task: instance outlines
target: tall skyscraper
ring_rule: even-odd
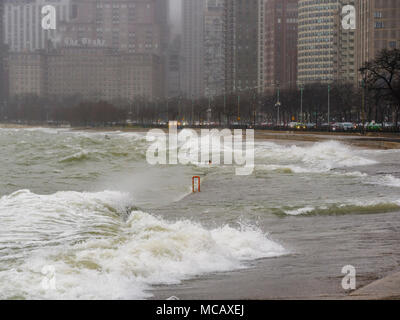
[[[225,62],[224,39],[224,4],[225,0],[207,0],[204,18],[204,80],[205,96],[216,96],[224,93],[225,77]]]
[[[132,100],[138,97],[145,97],[151,101],[162,96],[163,80],[160,76],[161,72],[160,57],[154,54],[143,54],[115,53],[113,49],[68,47],[48,52],[41,51],[33,52],[19,52],[11,53],[9,58],[10,78],[10,96],[36,95],[42,97],[54,97],[61,98],[75,96],[94,101],[103,100],[110,101],[123,99]]]
[[[90,98],[95,91],[99,97],[104,94],[107,99],[121,98],[131,99],[139,95],[154,99],[165,95],[165,65],[169,31],[168,26],[168,5],[167,0],[14,0],[5,0],[6,4],[4,25],[7,42],[11,47],[10,66],[19,74],[27,77],[29,68],[34,69],[38,79],[22,80],[15,74],[10,77],[10,93],[16,95],[32,92],[41,96],[48,94],[63,96],[74,93]],[[95,59],[100,59],[106,64],[119,64],[112,70],[121,74],[108,74],[115,85],[126,74],[126,82],[134,86],[125,91],[117,89],[103,81],[94,82],[86,81],[85,77],[99,79],[97,70],[91,56]],[[43,30],[41,23],[43,16],[41,12],[43,5],[52,4],[56,9],[56,30]],[[74,65],[79,66],[78,69],[71,66],[71,70],[85,70],[84,74],[75,81],[66,75],[61,79],[57,74],[57,66],[61,70],[70,59],[75,59]],[[65,80],[66,88],[53,90],[52,83],[60,83],[57,79]],[[48,49],[46,54],[36,55],[37,49]],[[96,90],[88,88],[78,83],[90,83]],[[41,81],[42,73],[46,74],[45,81]],[[74,92],[68,91],[68,87],[74,88]],[[140,68],[141,61],[146,68]],[[123,88],[125,82],[119,82]],[[49,73],[54,72],[53,79]],[[121,73],[125,70],[133,72]],[[106,71],[102,76],[107,77]]]
[[[355,81],[356,73],[356,30],[344,28],[342,24],[342,8],[346,5],[355,5],[355,0],[331,0],[312,2],[305,0],[299,0],[298,35],[298,84],[315,83],[327,83],[335,81],[339,81],[347,83],[351,83]]]
[[[116,0],[112,1],[104,0],[73,0],[75,13],[73,18],[67,23],[62,24],[60,28],[64,46],[66,41],[69,46],[89,46],[94,44],[120,51],[131,53],[144,53],[161,54],[168,42],[168,11],[165,3],[159,0]]]
[[[297,27],[298,23],[297,19],[298,13],[297,0],[265,0],[265,41],[264,62],[265,88],[271,88],[279,84],[282,87],[295,87],[297,79]]]
[[[392,0],[357,0],[357,70],[366,62],[372,60],[376,57],[377,53],[383,49],[400,49],[400,1]],[[361,80],[359,74],[356,80]]]
[[[5,42],[8,46],[11,52],[33,51],[47,48],[50,40],[56,41],[57,30],[44,30],[42,27],[42,15],[41,11],[43,6],[48,5],[53,5],[56,10],[57,23],[61,23],[69,21],[71,14],[71,0],[4,0],[4,28]]]
[[[183,29],[182,48],[182,55],[184,59],[183,70],[183,93],[189,98],[196,98],[204,96],[204,22],[205,0],[184,0],[182,3],[182,15],[183,21],[182,25]]]
[[[335,17],[334,50],[334,71],[335,69],[334,78],[335,80],[343,83],[351,84],[355,82],[357,77],[356,58],[356,29],[348,29],[343,27],[342,20],[346,17],[342,12],[343,8],[348,5],[352,5],[355,9],[355,4],[356,0],[340,0],[338,11]]]
[[[5,74],[5,60],[4,62],[5,56],[5,52],[6,48],[4,42],[4,24],[3,20],[4,14],[4,0],[0,0],[0,111],[2,110],[3,106],[3,104],[6,98],[5,95],[5,88],[4,84],[6,83]],[[0,112],[0,116],[2,115]]]
[[[262,92],[264,84],[264,26],[265,22],[264,11],[264,0],[248,0],[246,1],[238,0],[225,1],[225,11],[224,15],[225,33],[225,91],[229,92],[256,88]]]
[[[167,87],[166,97],[168,98],[177,97],[182,95],[182,87],[183,83],[182,78],[183,58],[181,54],[181,35],[176,35],[173,40],[170,44],[168,49],[167,62],[167,79],[166,83]]]
[[[334,40],[334,36],[336,27],[335,18],[339,11],[339,4],[338,0],[313,1],[303,0],[298,0],[298,80],[299,84],[303,84],[315,82],[328,82],[333,81],[335,76],[334,61],[335,57]]]

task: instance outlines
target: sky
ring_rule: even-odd
[[[169,0],[170,2],[170,13],[171,17],[172,31],[173,33],[177,33],[180,31],[181,21],[181,0]]]

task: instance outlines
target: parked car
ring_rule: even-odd
[[[316,128],[316,124],[314,123],[307,123],[306,125],[307,129],[311,129]]]
[[[332,123],[331,126],[331,130],[333,131],[337,131],[341,129],[340,124],[341,123]]]
[[[368,123],[366,127],[368,129],[366,130],[375,131],[381,131],[382,129],[382,124],[376,123],[373,121],[369,123]]]
[[[298,122],[300,123],[297,123],[295,128],[298,130],[307,129],[307,128],[306,124],[302,123]]]
[[[348,131],[350,131],[356,129],[357,127],[356,125],[350,122],[344,122],[339,124],[341,130]]]
[[[395,127],[394,123],[385,122],[383,125],[384,128],[394,128]]]

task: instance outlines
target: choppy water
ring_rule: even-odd
[[[217,293],[221,286],[207,281],[248,282],[256,286],[267,276],[276,279],[264,282],[285,283],[265,290],[272,296],[290,295],[290,285],[318,278],[323,279],[317,286],[320,294],[340,292],[340,266],[353,264],[360,269],[361,278],[375,278],[397,267],[400,260],[398,215],[400,211],[400,152],[396,150],[367,150],[350,147],[336,141],[313,143],[256,141],[256,167],[252,176],[235,176],[232,166],[149,166],[144,158],[148,145],[144,133],[109,132],[103,133],[48,129],[0,129],[0,299],[103,299],[137,299],[168,296],[175,292],[188,297],[203,297],[200,292]],[[201,175],[203,181],[201,194],[190,194],[192,175]],[[48,265],[55,269],[55,287],[48,289],[43,283]],[[249,286],[240,297],[255,297]],[[182,281],[191,283],[190,289],[182,288]],[[226,275],[217,281],[215,275]]]

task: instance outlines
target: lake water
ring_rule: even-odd
[[[338,141],[317,142],[255,141],[255,169],[251,176],[237,176],[233,166],[201,165],[149,165],[146,160],[146,132],[93,132],[38,128],[34,129],[0,129],[0,299],[136,299],[167,298],[173,295],[183,299],[219,298],[223,299],[339,297],[347,293],[341,288],[342,266],[352,265],[356,268],[358,287],[397,269],[400,261],[400,179],[400,150],[371,150],[352,147]],[[201,193],[191,194],[191,182],[194,175],[202,177]]]

